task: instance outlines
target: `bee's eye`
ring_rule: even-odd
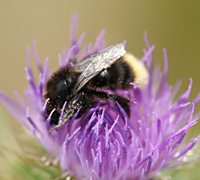
[[[56,91],[59,92],[66,91],[67,89],[67,84],[66,80],[62,80],[58,82],[56,86]]]

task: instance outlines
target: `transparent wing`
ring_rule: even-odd
[[[90,56],[77,63],[75,67],[74,66],[75,71],[81,73],[88,67],[90,63],[93,63],[91,62],[95,59],[94,58]]]
[[[82,73],[79,77],[76,84],[75,85],[73,91],[74,94],[80,90],[86,83],[100,72],[108,68],[117,60],[125,54],[125,51],[124,46],[121,42],[121,44],[117,44],[109,47],[97,53],[90,56],[76,65],[73,69],[77,72],[82,72]]]

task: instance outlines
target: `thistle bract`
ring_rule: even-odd
[[[26,71],[28,83],[28,87],[24,92],[24,99],[17,93],[18,102],[15,102],[2,92],[0,94],[1,101],[4,106],[15,118],[26,126],[33,134],[38,142],[48,151],[49,155],[55,158],[60,164],[62,171],[67,173],[77,179],[88,179],[92,180],[101,179],[108,179],[112,180],[123,179],[143,180],[152,178],[159,172],[164,169],[174,168],[185,163],[183,161],[189,150],[197,143],[199,136],[184,142],[184,138],[189,128],[197,123],[197,117],[193,116],[195,105],[199,102],[200,95],[192,102],[188,102],[188,99],[192,85],[192,80],[191,80],[187,91],[181,95],[176,101],[174,99],[180,87],[180,82],[173,87],[167,84],[168,63],[166,51],[164,50],[164,67],[163,71],[159,66],[152,67],[152,53],[155,47],[150,45],[146,36],[147,50],[144,50],[144,55],[140,60],[146,64],[149,74],[149,80],[147,85],[140,89],[136,84],[132,84],[133,88],[129,90],[117,90],[116,92],[121,95],[132,99],[137,103],[130,103],[130,116],[127,115],[122,107],[116,101],[116,106],[109,102],[105,105],[100,103],[94,107],[90,108],[82,117],[77,119],[78,112],[65,124],[57,130],[49,134],[51,116],[55,110],[52,111],[48,118],[46,117],[45,110],[48,99],[44,102],[43,95],[43,90],[46,82],[52,72],[49,70],[47,57],[43,66],[37,54],[36,46],[36,42],[33,43],[33,53],[39,72],[39,82],[37,83],[34,77],[30,63],[30,47],[27,48],[27,66]],[[78,40],[77,37],[77,24],[78,18],[75,14],[72,21],[71,36],[71,47],[58,56],[60,67],[69,65],[69,59],[74,58],[79,60],[105,48],[106,44],[103,38],[106,31],[104,29],[97,38],[95,44],[90,43],[88,48],[80,50],[85,34],[84,32]]]

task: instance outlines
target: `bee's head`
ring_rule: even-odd
[[[70,68],[62,68],[60,69],[52,75],[46,83],[45,88],[43,94],[44,99],[50,99],[50,102],[54,108],[61,108],[65,101],[68,101],[69,96],[72,94],[71,92],[74,85],[76,81],[77,74],[72,73]]]
[[[66,101],[63,106],[61,110],[60,108],[60,115],[58,119],[58,124],[54,127],[51,129],[50,129],[49,133],[50,133],[54,130],[59,128],[60,127],[73,117],[77,111],[81,108],[83,97],[81,93],[77,94],[70,98],[68,102]]]

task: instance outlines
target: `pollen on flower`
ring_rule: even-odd
[[[187,133],[188,129],[197,123],[198,118],[194,113],[195,106],[200,101],[200,94],[191,102],[188,101],[193,82],[191,78],[187,91],[175,99],[181,84],[177,82],[174,87],[170,86],[167,81],[168,67],[168,60],[166,50],[163,50],[164,58],[164,66],[163,70],[157,66],[153,67],[153,52],[156,46],[151,46],[147,37],[145,34],[145,40],[147,47],[140,61],[141,66],[147,68],[146,77],[146,81],[141,88],[136,82],[131,83],[132,88],[124,90],[109,91],[134,101],[127,103],[130,110],[130,116],[127,112],[122,103],[110,101],[104,103],[100,100],[93,106],[88,108],[83,114],[80,106],[70,119],[56,130],[49,132],[57,123],[62,122],[68,103],[65,99],[60,107],[47,108],[51,102],[50,98],[44,100],[45,86],[52,73],[49,69],[48,58],[45,59],[44,66],[38,57],[35,40],[33,43],[33,51],[35,62],[39,71],[39,82],[36,82],[30,62],[30,47],[27,48],[26,57],[27,66],[25,70],[26,72],[28,87],[24,92],[24,97],[17,95],[19,101],[16,102],[0,91],[0,99],[3,106],[19,121],[27,127],[41,146],[46,149],[51,158],[41,157],[46,166],[53,163],[54,165],[59,164],[62,171],[68,179],[73,176],[76,180],[87,179],[94,180],[99,179],[118,180],[122,179],[145,180],[150,179],[158,175],[162,170],[174,168],[197,159],[196,157],[191,160],[190,155],[194,158],[192,150],[200,138],[200,135],[187,141],[184,140]],[[77,35],[78,17],[76,14],[72,19],[71,35],[70,37],[71,43],[69,48],[64,51],[62,55],[58,55],[59,68],[68,67],[75,67],[75,61],[83,59],[106,48],[106,43],[103,38],[107,30],[103,30],[96,39],[94,46],[91,42],[86,49],[82,49],[82,43],[86,34],[82,34],[78,40]],[[53,118],[57,120],[56,123],[51,123]],[[81,112],[83,116],[78,116]]]

